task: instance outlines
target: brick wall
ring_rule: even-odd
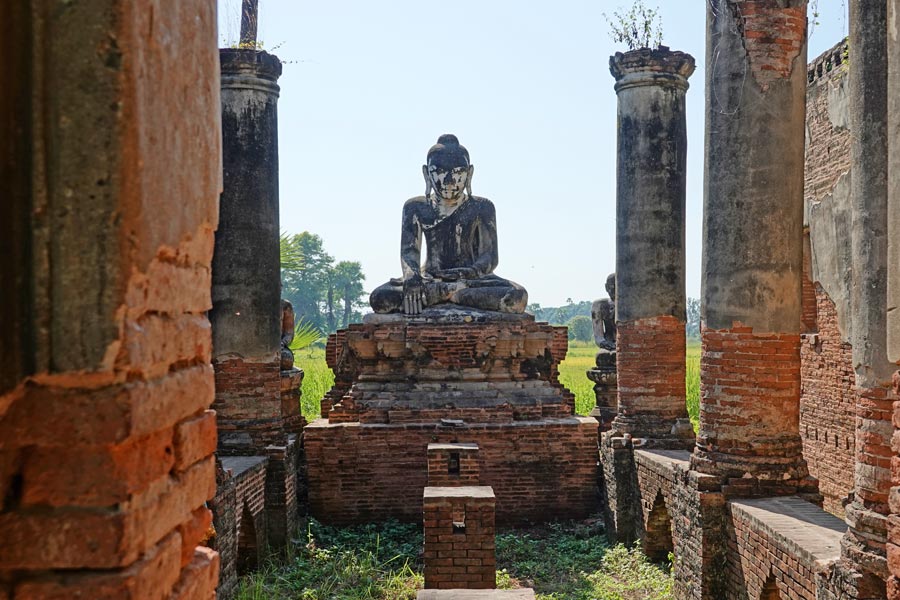
[[[428,487],[476,486],[480,483],[479,450],[477,444],[429,444],[427,448],[427,457]]]
[[[831,588],[823,579],[840,556],[840,539],[845,528],[843,522],[815,506],[795,497],[734,502],[729,504],[727,530],[729,551],[726,569],[728,582],[727,598],[780,598],[784,600],[814,600]]]
[[[221,575],[216,596],[222,600],[233,598],[237,590],[239,562],[259,564],[261,557],[260,553],[268,544],[266,536],[267,527],[264,496],[267,460],[263,457],[225,458],[218,470],[216,496],[209,504],[214,516],[215,537],[211,544],[219,553],[221,561]],[[244,521],[248,514],[253,521],[252,529],[256,535],[255,556],[240,556],[239,542],[242,529],[248,529]]]
[[[811,475],[819,480],[820,493],[824,496],[824,508],[835,515],[844,516],[843,503],[853,489],[856,397],[851,347],[838,326],[838,309],[821,284],[813,281],[811,265],[815,248],[811,247],[808,235],[804,247],[803,316],[806,333],[801,344],[801,375],[800,430],[804,455]],[[850,64],[845,59],[846,41],[842,41],[812,61],[808,68],[806,127],[808,131],[805,164],[805,204],[809,207],[816,203],[833,201],[830,197],[839,179],[850,171],[850,132],[847,125],[848,110],[841,102],[842,95],[836,93],[841,86],[845,86]]]
[[[421,489],[427,485],[427,448],[430,443],[478,443],[481,485],[491,485],[496,495],[497,520],[505,522],[586,517],[597,510],[596,473],[597,423],[594,419],[580,417],[562,420],[442,427],[434,424],[382,425],[340,424],[331,426],[324,420],[315,421],[304,429],[304,445],[307,458],[310,513],[323,521],[341,523],[377,521],[392,517],[407,521],[419,521],[422,507]]]
[[[495,533],[495,497],[490,487],[426,487],[423,494],[424,538],[424,576],[426,589],[492,589],[496,587]]]
[[[661,316],[617,323],[617,354],[618,410],[613,426],[617,430],[639,438],[666,439],[679,437],[673,430],[678,419],[688,419],[685,404],[685,361],[686,343],[684,322],[672,316]],[[693,447],[693,430],[680,432],[684,447]]]
[[[811,475],[819,480],[819,490],[824,498],[824,509],[840,517],[844,516],[843,504],[853,490],[855,434],[855,412],[854,373],[852,365],[852,350],[849,344],[843,341],[837,326],[837,317],[834,304],[818,285],[816,293],[818,332],[804,335],[801,344],[801,377],[800,430],[804,455]]]
[[[702,475],[689,470],[689,452],[675,450],[635,450],[633,463],[637,478],[636,487],[640,496],[636,503],[639,508],[638,533],[648,550],[674,548],[675,597],[685,599],[722,598],[725,589],[722,565],[725,559],[725,500],[714,477]],[[666,513],[671,521],[671,529],[666,532],[664,519],[660,519]]]
[[[297,476],[300,445],[295,436],[291,436],[285,446],[270,446],[266,449],[268,460],[265,485],[265,508],[267,515],[267,540],[273,551],[282,552],[290,542],[291,537],[298,522]]]
[[[27,276],[16,284],[30,293],[11,296],[22,303],[19,319],[4,326],[28,339],[18,354],[26,363],[0,392],[0,598],[139,598],[151,591],[156,598],[212,598],[218,571],[218,554],[198,545],[210,516],[203,504],[215,493],[213,414],[207,411],[213,397],[209,323],[204,315],[210,306],[210,271],[220,178],[215,2],[158,2],[153,18],[144,3],[104,0],[87,5],[75,3],[61,10],[47,4],[8,3],[26,9],[6,24],[20,35],[26,52],[34,52],[23,76],[12,82],[1,76],[4,89],[26,92],[42,125],[34,134],[23,127],[14,134],[28,137],[28,158],[16,167],[41,186],[7,200],[28,214]],[[2,224],[0,234],[6,239],[8,223]]]

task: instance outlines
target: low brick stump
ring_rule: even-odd
[[[469,463],[461,447],[459,483],[478,483],[494,487],[499,522],[587,517],[597,510],[596,477],[597,420],[574,415],[574,397],[558,381],[558,365],[567,352],[566,329],[535,322],[533,316],[444,309],[428,309],[420,316],[368,315],[364,321],[329,337],[325,358],[335,373],[335,386],[322,402],[323,417],[304,428],[304,449],[307,460],[310,514],[329,523],[357,523],[393,518],[416,522],[421,516],[422,489],[429,484],[429,444],[475,444],[478,448],[477,463]],[[432,449],[434,468],[450,481],[448,450]],[[464,465],[477,466],[477,476],[468,472],[463,480]]]
[[[289,433],[300,434],[306,423],[301,411],[301,388],[304,372],[300,369],[295,367],[289,370],[283,370],[280,372],[281,382],[281,410],[284,420],[284,428]]]
[[[535,596],[534,591],[530,588],[522,588],[524,589],[506,590],[420,590],[417,595],[417,600],[534,600]]]
[[[460,486],[456,487],[425,487],[423,495],[424,542],[424,569],[425,587],[429,589],[492,589],[496,587],[495,533],[495,495],[489,486]]]

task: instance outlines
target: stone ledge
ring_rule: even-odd
[[[462,498],[469,498],[490,499],[495,498],[493,490],[490,486],[462,486],[458,487],[424,487],[423,499]]]
[[[317,429],[340,428],[372,428],[412,430],[431,429],[459,430],[488,429],[531,428],[543,426],[567,426],[576,425],[596,428],[598,425],[596,420],[590,417],[577,416],[562,418],[549,418],[537,420],[488,423],[483,422],[475,423],[464,423],[459,427],[446,426],[436,423],[405,423],[401,424],[381,423],[367,423],[353,422],[331,423],[325,418],[316,419],[307,425],[303,430],[309,432]]]
[[[730,510],[755,524],[755,529],[768,535],[776,545],[781,546],[788,554],[796,556],[809,566],[813,571],[821,571],[829,564],[839,559],[841,554],[841,540],[848,527],[844,522],[815,505],[796,496],[734,501],[729,502]]]

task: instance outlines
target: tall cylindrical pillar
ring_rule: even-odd
[[[890,388],[891,377],[897,366],[888,360],[887,338],[888,218],[888,63],[887,50],[889,1],[884,0],[850,1],[850,46],[852,54],[849,101],[851,141],[851,239],[852,283],[850,297],[852,310],[850,335],[855,373],[856,410],[856,450],[853,501],[845,507],[849,529],[843,545],[844,557],[883,580],[888,572],[885,552],[889,492],[891,483],[891,450],[893,399]]]
[[[692,464],[698,471],[741,482],[743,494],[789,493],[810,487],[799,434],[801,292],[806,73],[806,0],[709,0],[707,4],[706,139],[702,288],[702,333],[700,426]]]
[[[643,445],[693,448],[694,436],[685,407],[685,210],[687,145],[685,103],[688,79],[695,69],[692,56],[662,47],[654,50],[642,49],[610,57],[610,68],[618,98],[616,278],[616,300],[618,411],[612,429],[644,440]]]
[[[281,323],[277,119],[278,80],[283,66],[277,57],[254,49],[222,49],[220,53],[223,144],[223,182],[212,269],[212,309],[209,315],[212,326],[214,365],[216,369],[216,409],[218,413],[220,451],[240,453],[264,449],[267,444],[284,442],[281,405],[280,358]]]

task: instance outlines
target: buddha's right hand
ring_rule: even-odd
[[[417,276],[403,281],[403,313],[407,315],[415,315],[420,314],[425,306],[425,288],[421,278]]]

